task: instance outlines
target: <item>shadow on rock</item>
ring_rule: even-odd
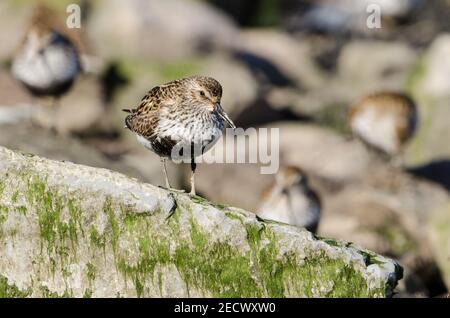
[[[446,189],[450,191],[450,159],[444,159],[440,160],[433,161],[424,165],[408,169],[409,172],[419,177],[424,178],[439,184],[446,188]]]
[[[295,87],[295,82],[276,67],[276,66],[266,59],[248,52],[242,51],[243,50],[235,52],[234,57],[245,64],[255,76],[257,78],[262,80],[275,86],[284,87]]]
[[[254,104],[243,111],[235,120],[236,125],[245,128],[259,126],[278,121],[293,121],[310,122],[313,120],[307,116],[301,116],[295,113],[286,107],[278,109],[273,108],[264,100],[258,100]]]

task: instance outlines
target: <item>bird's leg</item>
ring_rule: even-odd
[[[191,188],[190,195],[196,195],[195,186],[195,173],[196,167],[195,158],[192,158],[191,161],[191,176],[190,180],[191,184]]]
[[[162,156],[161,160],[163,171],[165,179],[166,188],[171,189],[171,186],[170,185],[168,176],[166,166],[166,158],[163,158]]]
[[[170,185],[168,176],[166,166],[166,158],[162,157],[161,156],[161,160],[164,177],[165,179],[166,189],[175,192],[184,193],[185,191],[183,190],[173,189]]]

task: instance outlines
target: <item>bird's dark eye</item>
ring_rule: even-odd
[[[203,96],[205,96],[205,92],[204,91],[200,91],[200,95]]]

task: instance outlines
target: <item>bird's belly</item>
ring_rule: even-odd
[[[396,153],[399,149],[398,137],[396,131],[396,117],[388,115],[381,116],[372,111],[366,111],[357,116],[352,123],[352,130],[366,142],[376,148],[380,149],[389,154]]]
[[[38,90],[51,90],[52,87],[61,85],[72,81],[79,72],[79,66],[77,57],[75,52],[70,53],[56,47],[48,47],[42,54],[26,52],[20,55],[14,60],[12,70],[14,76],[23,83]]]
[[[164,139],[168,138],[176,144],[177,148],[177,156],[181,156],[183,158],[187,157],[191,158],[192,151],[190,155],[186,150],[179,154],[178,150],[181,148],[185,149],[190,148],[194,148],[195,154],[194,156],[197,157],[209,150],[218,140],[222,134],[223,124],[214,122],[201,124],[189,123],[185,124],[172,121],[161,120],[157,129],[159,132],[157,138]]]

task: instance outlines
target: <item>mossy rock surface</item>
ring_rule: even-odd
[[[231,207],[211,203],[199,197],[173,193],[108,170],[88,167],[65,162],[57,162],[17,153],[0,147],[0,297],[278,297],[391,297],[395,285],[402,276],[402,268],[391,260],[354,246],[348,243],[315,237],[305,230],[272,222],[264,223],[256,219],[253,213]]]

